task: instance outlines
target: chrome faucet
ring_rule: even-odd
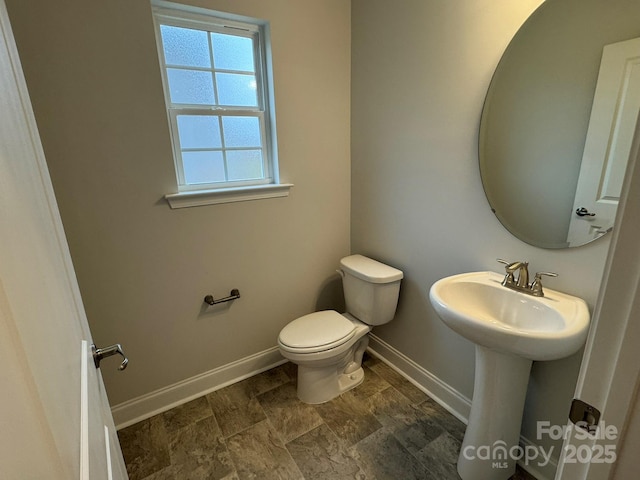
[[[535,274],[534,281],[529,284],[528,262],[520,262],[522,261],[511,262],[501,259],[496,260],[505,265],[505,276],[501,284],[508,288],[537,297],[543,297],[544,293],[541,278],[544,275],[553,277],[557,277],[557,274],[552,272],[539,272]],[[513,275],[517,271],[517,278]]]
[[[528,262],[523,262],[517,261],[506,265],[505,269],[508,275],[505,276],[505,280],[513,278],[514,272],[518,271],[518,276],[515,280],[515,285],[522,288],[527,287],[529,283]],[[503,281],[503,285],[505,284]]]

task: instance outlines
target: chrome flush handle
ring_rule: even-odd
[[[128,363],[128,359],[125,355],[120,344],[115,344],[108,347],[102,348],[96,348],[95,344],[92,344],[91,347],[95,365],[97,369],[100,367],[100,363],[102,359],[110,356],[118,354],[122,356],[123,360],[118,369],[118,370],[122,371],[127,367]]]

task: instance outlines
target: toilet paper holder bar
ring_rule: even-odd
[[[213,295],[208,295],[204,297],[204,302],[210,305],[214,305],[222,303],[227,302],[240,298],[240,293],[238,289],[232,289],[229,296],[222,298],[218,299],[214,299]]]

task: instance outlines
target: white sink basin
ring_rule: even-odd
[[[430,290],[430,300],[439,316],[453,330],[476,344],[476,358],[474,391],[468,423],[457,464],[458,473],[463,480],[503,480],[511,477],[515,472],[516,457],[512,456],[498,458],[475,455],[478,449],[501,445],[507,453],[518,447],[522,419],[531,365],[533,360],[553,360],[568,356],[580,349],[586,338],[590,315],[585,303],[582,299],[545,288],[545,297],[536,297],[509,289],[501,284],[503,276],[494,272],[474,272],[447,277],[435,283]]]
[[[515,473],[516,458],[512,456],[500,459],[468,455],[481,446],[503,445],[509,453],[518,445],[531,364],[533,360],[553,360],[569,356],[579,350],[586,340],[589,323],[589,312],[584,300],[545,287],[545,297],[536,297],[512,290],[502,285],[503,276],[494,272],[474,272],[444,278],[434,283],[429,292],[431,303],[442,320],[453,330],[476,344],[476,370],[469,420],[458,459],[458,473],[463,480],[505,480]]]
[[[552,360],[566,357],[578,351],[585,342],[590,318],[586,303],[582,299],[545,288],[545,297],[536,297],[512,290],[501,285],[503,276],[494,272],[473,272],[448,277],[435,282],[430,291],[431,303],[442,320],[454,331],[475,343],[503,353],[513,354],[532,360]]]

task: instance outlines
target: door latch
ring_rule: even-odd
[[[601,414],[599,410],[583,401],[575,398],[572,402],[569,418],[577,427],[581,428],[591,434],[595,433],[600,419]]]
[[[118,370],[122,371],[127,367],[128,363],[128,359],[125,355],[120,344],[115,344],[108,347],[102,348],[96,348],[95,344],[91,344],[91,348],[96,369],[100,367],[100,363],[102,359],[113,355],[118,354],[122,356],[123,360],[118,369]]]

